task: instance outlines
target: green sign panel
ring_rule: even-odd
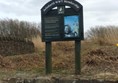
[[[81,4],[74,0],[51,0],[51,1],[47,3],[47,4],[43,6],[41,10],[42,26],[42,41],[47,42],[54,41],[58,41],[75,40],[82,40],[84,39],[83,34],[83,8]]]

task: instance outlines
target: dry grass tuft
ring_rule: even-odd
[[[87,31],[87,39],[91,39],[89,40],[93,42],[95,43],[95,42],[100,45],[116,45],[114,44],[118,43],[118,27],[116,26],[95,26],[97,27],[92,27],[91,29]]]
[[[69,42],[67,41],[65,42],[57,42],[53,43],[53,49],[52,47],[53,57],[53,67],[57,69],[59,68],[60,69],[71,68],[75,65],[73,64],[74,62],[74,45],[73,47],[74,43],[73,42]],[[71,63],[71,65],[69,64],[67,63]]]
[[[35,51],[38,52],[41,50],[44,51],[45,47],[45,43],[43,42],[42,41],[40,36],[39,36],[32,38],[32,42],[33,42],[35,47]]]

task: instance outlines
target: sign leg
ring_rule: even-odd
[[[45,61],[46,70],[46,74],[51,74],[52,72],[52,57],[51,46],[51,42],[46,42],[46,47],[44,48],[46,48]]]
[[[80,53],[81,47],[81,41],[75,41],[75,73],[76,75],[80,75],[81,73],[81,57]]]

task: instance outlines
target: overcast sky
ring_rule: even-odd
[[[76,0],[78,1],[83,5],[84,9],[84,26],[86,32],[90,27],[93,27],[97,25],[118,25],[118,0]],[[40,18],[41,19],[40,11],[41,7],[49,1],[51,0],[0,0],[0,19],[9,18],[22,20],[32,22],[40,23],[41,22]]]

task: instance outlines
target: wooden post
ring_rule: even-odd
[[[51,74],[52,72],[52,51],[51,53],[52,50],[51,49],[52,45],[51,47],[51,42],[46,42],[46,48],[45,61],[46,70],[46,74]]]
[[[81,57],[80,53],[81,47],[81,41],[75,41],[75,73],[76,75],[80,75],[81,73]]]

